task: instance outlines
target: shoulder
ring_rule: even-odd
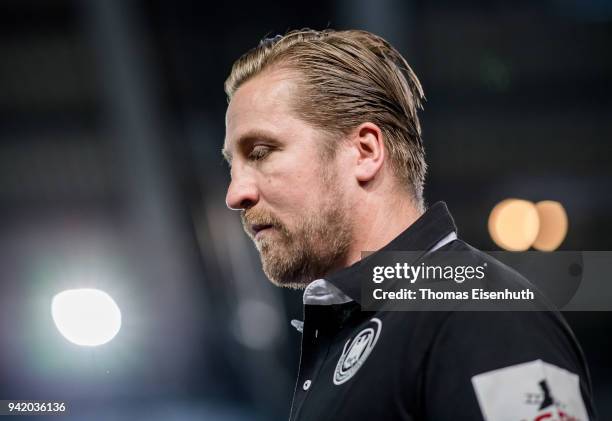
[[[548,312],[458,312],[451,312],[439,325],[428,350],[422,373],[426,412],[436,415],[442,410],[435,405],[435,401],[446,401],[460,413],[478,414],[481,410],[489,419],[498,419],[505,410],[517,410],[534,418],[547,413],[545,408],[529,403],[528,396],[542,396],[542,383],[554,391],[554,398],[561,402],[578,419],[589,419],[586,414],[592,415],[592,394],[588,369],[581,350],[570,329],[558,315]]]
[[[514,354],[529,353],[532,349],[550,346],[559,349],[571,349],[572,353],[579,350],[573,334],[560,312],[553,307],[531,282],[517,271],[488,254],[477,249],[462,240],[456,240],[441,249],[433,259],[445,260],[446,256],[455,254],[460,255],[461,260],[474,265],[486,265],[486,275],[482,282],[484,287],[494,290],[508,289],[513,290],[526,287],[533,288],[537,293],[537,299],[544,303],[541,308],[547,311],[454,311],[446,312],[444,317],[436,318],[436,337],[438,342],[449,341],[458,341],[467,346],[466,338],[472,339],[472,349],[479,343],[481,350],[493,347],[504,348],[506,352]]]
[[[589,374],[582,352],[571,330],[560,313],[552,308],[547,311],[461,311],[400,312],[391,316],[395,328],[403,332],[402,351],[407,357],[418,356],[421,404],[425,415],[433,419],[480,419],[487,410],[493,419],[500,419],[498,410],[523,411],[526,417],[546,414],[546,408],[524,403],[527,396],[542,394],[540,382],[545,381],[557,393],[556,399],[563,398],[573,415],[593,415]],[[448,252],[461,252],[461,258],[475,265],[487,263],[487,284],[492,288],[520,288],[532,284],[517,271],[489,255],[458,239],[425,259],[429,262],[448,262]]]

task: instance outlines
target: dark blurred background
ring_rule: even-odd
[[[65,399],[72,405],[73,419],[115,420],[281,420],[287,417],[297,371],[300,336],[288,323],[301,315],[301,292],[275,289],[263,276],[256,251],[242,231],[238,215],[224,208],[228,169],[221,159],[226,101],[222,86],[233,61],[263,37],[302,27],[370,30],[387,38],[403,53],[421,79],[428,99],[421,117],[430,168],[426,190],[427,203],[445,199],[465,240],[484,250],[497,250],[486,230],[487,217],[494,204],[507,197],[560,200],[568,212],[570,228],[562,250],[610,250],[612,239],[612,148],[612,3],[603,0],[495,1],[400,1],[216,2],[93,0],[70,1],[3,0],[0,4],[0,330],[0,399]],[[108,292],[122,309],[123,327],[114,340],[98,348],[82,348],[61,338],[50,316],[50,300],[58,291],[91,286]],[[612,318],[609,312],[565,313],[583,347],[591,372],[600,419],[612,419]]]

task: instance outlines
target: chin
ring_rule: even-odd
[[[279,287],[294,289],[303,289],[313,280],[317,277],[307,276],[302,271],[304,270],[296,269],[289,271],[282,271],[268,265],[263,262],[263,270],[270,282]]]

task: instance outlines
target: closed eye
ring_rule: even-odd
[[[267,146],[263,145],[255,145],[248,155],[249,160],[258,161],[264,159],[271,152],[271,148]]]

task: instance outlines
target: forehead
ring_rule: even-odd
[[[226,118],[226,133],[224,149],[229,151],[233,148],[236,141],[252,132],[266,132],[272,135],[279,134],[297,121],[291,111],[291,102],[297,92],[296,78],[295,73],[282,69],[262,73],[244,83],[234,94],[227,109]]]

